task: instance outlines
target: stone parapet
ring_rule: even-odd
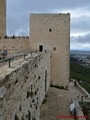
[[[26,57],[27,58],[26,60],[20,59],[18,61],[14,61],[11,66],[11,68],[10,68],[7,66],[2,67],[2,71],[0,68],[0,120],[17,120],[15,119],[22,120],[26,119],[31,120],[29,119],[36,120],[40,120],[40,107],[47,93],[49,87],[50,77],[50,53],[45,53],[47,52],[43,53],[32,54],[32,57],[31,55]]]

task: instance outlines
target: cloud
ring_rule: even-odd
[[[72,33],[86,33],[90,32],[90,16],[89,16],[83,15],[85,16],[77,17],[73,17],[71,23],[71,27]]]
[[[73,42],[83,43],[87,43],[90,44],[90,34],[85,35],[76,37],[71,37]]]
[[[88,49],[86,48],[90,49],[90,32],[89,34],[81,36],[75,37],[71,36],[71,49]]]
[[[18,0],[20,1],[16,0],[12,1],[13,0],[8,0],[7,3],[7,31],[8,29],[11,33],[13,31],[14,32],[13,30],[19,29],[19,26],[23,28],[23,26],[25,26],[24,29],[29,26],[29,13],[33,13],[37,12],[37,13],[41,12],[45,13],[50,12],[58,13],[65,12],[65,13],[70,12],[71,14],[71,30],[75,29],[76,26],[78,29],[81,28],[83,23],[85,22],[88,24],[89,22],[90,15],[89,9],[90,7],[90,1],[88,0],[72,0],[74,1],[70,0],[48,0],[50,1],[46,0],[26,0],[28,1],[22,0]],[[83,17],[84,19],[85,17],[87,19],[82,21],[80,21],[80,19],[82,20]],[[88,25],[86,26],[86,29],[90,27],[87,27]],[[88,16],[89,18],[87,18],[86,17]],[[14,21],[14,26],[13,24]],[[80,33],[80,30],[79,31]]]
[[[19,35],[29,35],[29,17],[30,13],[69,13],[67,12],[71,13],[71,47],[74,48],[80,48],[78,47],[82,46],[82,48],[86,48],[86,45],[89,49],[90,45],[89,41],[90,27],[90,0],[25,0],[7,0],[7,34],[12,35],[14,34]],[[73,35],[73,39],[72,37]]]

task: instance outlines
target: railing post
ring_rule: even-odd
[[[10,62],[11,64],[11,60],[9,60],[9,67],[11,67]]]
[[[8,62],[9,63],[9,67],[11,67],[11,60],[13,60],[15,58],[19,57],[24,56],[24,60],[25,60],[26,54],[22,54],[20,55],[14,56],[10,58],[7,58],[3,60],[0,60],[0,63],[4,62]]]
[[[25,53],[24,55],[24,61],[25,59]]]

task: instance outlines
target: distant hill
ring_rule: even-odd
[[[90,54],[90,51],[78,50],[70,50],[70,54]]]

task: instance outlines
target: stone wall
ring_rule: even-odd
[[[79,104],[77,99],[74,99],[73,102],[75,106],[76,112],[76,114],[77,120],[86,120],[85,117],[85,115],[84,115],[80,105]]]
[[[70,55],[69,57],[70,51],[70,14],[68,13],[66,14],[31,14],[30,17],[30,41],[31,41],[30,45],[32,50],[38,50],[43,47],[43,50],[47,50],[51,51],[51,80],[53,84],[61,85],[65,86],[68,85],[69,79],[69,72],[70,74],[69,65],[69,61]]]
[[[86,97],[87,95],[90,100],[90,94],[82,87],[81,86],[76,80],[77,86],[77,88],[82,92],[84,93],[82,94],[85,94]]]
[[[7,35],[6,34],[6,0],[0,0],[0,37]]]
[[[1,71],[0,69],[0,120],[40,120],[40,107],[44,99],[49,87],[50,75],[50,53],[46,52],[44,53],[32,54],[32,57],[27,57],[26,61],[21,59],[21,62],[20,60],[16,61],[15,60],[9,69],[8,66],[3,67]]]
[[[26,51],[30,49],[30,41],[29,37],[22,36],[21,38],[21,36],[17,37],[16,36],[13,40],[12,36],[6,39],[0,39],[0,50],[5,49],[9,50],[8,51],[8,54],[16,54],[20,52]]]

